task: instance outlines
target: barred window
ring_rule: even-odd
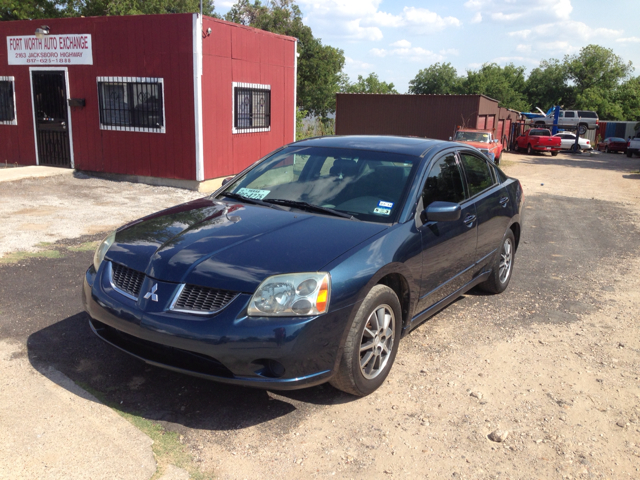
[[[234,107],[233,133],[244,133],[265,131],[269,131],[271,118],[270,113],[271,93],[269,85],[264,85],[241,83],[233,82]]]
[[[100,129],[165,133],[165,122],[163,82],[163,78],[105,77],[98,77],[98,88],[100,119]]]
[[[0,76],[0,124],[17,125],[15,102],[15,91],[14,87],[15,81],[14,77]]]

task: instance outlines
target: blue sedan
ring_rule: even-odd
[[[130,223],[107,236],[99,246],[84,279],[83,300],[93,331],[104,341],[150,364],[221,382],[274,389],[294,389],[329,382],[340,390],[359,396],[370,394],[384,382],[394,362],[400,338],[474,286],[496,294],[506,290],[512,274],[514,257],[521,235],[522,187],[473,147],[451,142],[417,138],[356,136],[315,138],[286,145],[234,177],[211,196],[177,206]]]

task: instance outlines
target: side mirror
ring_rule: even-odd
[[[232,176],[233,177],[228,177],[223,180],[222,182],[222,186],[223,186],[230,182],[234,177]]]
[[[459,219],[461,215],[461,207],[458,203],[435,201],[428,206],[422,213],[421,215],[423,222],[432,221],[455,221]]]

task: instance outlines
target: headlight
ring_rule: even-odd
[[[114,243],[115,239],[116,232],[114,231],[107,236],[100,244],[96,250],[94,256],[93,263],[95,269],[97,272],[107,252],[113,243]]]
[[[248,309],[248,316],[309,316],[322,314],[328,311],[330,297],[331,281],[330,275],[324,272],[314,273],[304,273],[277,275],[268,278],[262,282],[251,299]]]

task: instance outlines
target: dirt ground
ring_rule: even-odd
[[[37,366],[52,365],[77,383],[86,384],[110,400],[177,433],[203,473],[220,479],[303,478],[466,478],[471,479],[640,478],[640,339],[638,321],[640,306],[640,159],[619,155],[533,156],[504,154],[504,172],[522,180],[526,202],[523,237],[516,256],[514,276],[506,293],[492,297],[473,290],[403,338],[396,362],[384,386],[366,398],[356,399],[326,385],[293,392],[267,392],[215,384],[149,367],[99,342],[90,334],[73,289],[93,253],[70,253],[65,259],[33,259],[0,268],[0,333],[26,344],[30,361]],[[92,211],[104,228],[200,195],[174,189],[152,192],[159,187],[126,186],[123,206],[107,211],[119,187],[92,178],[100,197],[74,203],[74,212],[64,233],[33,229],[22,243],[36,249],[38,243],[87,234]],[[31,303],[13,300],[46,270],[58,268],[60,305],[46,312],[41,305],[50,293],[46,290]],[[14,182],[11,192],[0,191],[0,220],[22,226],[15,210],[35,208],[27,188]],[[63,178],[38,181],[36,190],[51,199],[58,216],[68,202]],[[7,247],[7,228],[0,242],[0,254],[19,248],[13,243]],[[57,223],[35,213],[33,223]],[[82,195],[74,189],[69,198],[92,197],[89,189]]]

